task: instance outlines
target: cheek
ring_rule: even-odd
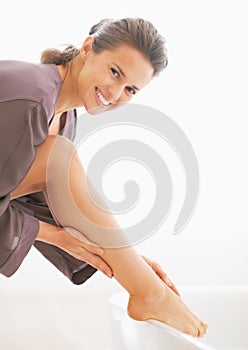
[[[127,92],[123,92],[123,93],[118,101],[118,103],[127,103],[131,100],[133,96],[130,96],[125,93]]]
[[[90,64],[86,61],[84,65],[79,73],[78,78],[78,82],[80,85],[85,87],[85,90],[87,86],[91,85],[94,79],[94,78],[98,75],[94,73],[94,69],[91,64]]]

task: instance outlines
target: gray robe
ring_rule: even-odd
[[[8,277],[15,273],[33,245],[53,264],[67,277],[75,284],[80,284],[86,281],[97,270],[88,264],[73,257],[59,248],[43,242],[35,241],[39,228],[39,220],[55,225],[57,225],[50,211],[42,192],[10,200],[10,194],[18,185],[26,175],[34,160],[37,146],[44,142],[48,135],[48,129],[54,116],[56,103],[62,83],[60,75],[56,65],[50,64],[37,64],[18,61],[0,61],[0,273]],[[73,141],[76,130],[76,110],[71,110],[65,113],[66,118],[65,127],[59,134]]]

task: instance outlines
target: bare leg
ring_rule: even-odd
[[[91,241],[98,243],[96,231],[91,231],[81,217],[85,217],[101,227],[107,227],[118,228],[113,215],[95,206],[91,200],[87,190],[85,173],[76,151],[72,143],[62,137],[50,136],[43,144],[37,148],[37,153],[35,161],[26,177],[12,194],[12,198],[42,189],[46,196],[50,207],[60,224],[64,226],[69,226],[82,233]],[[131,245],[123,248],[106,249],[103,257],[112,269],[114,276],[121,285],[129,292],[130,296],[128,307],[128,312],[131,317],[137,320],[155,319],[165,323],[179,330],[194,336],[203,336],[207,330],[205,324],[194,315],[186,306],[178,296],[169,289],[139,255]],[[55,152],[56,157],[51,156],[50,151],[53,147],[58,147],[59,152]],[[50,170],[54,176],[45,177],[48,166],[48,159]],[[67,187],[64,182],[65,178],[69,182]],[[121,241],[121,233],[117,233]],[[64,177],[63,173],[67,173],[67,178]]]

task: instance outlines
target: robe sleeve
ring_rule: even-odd
[[[9,277],[18,269],[34,242],[39,230],[39,221],[34,217],[15,207],[10,199],[10,193],[15,189],[25,176],[31,166],[36,154],[36,147],[46,139],[48,132],[47,117],[42,105],[34,101],[21,99],[15,100],[0,102],[0,273]]]
[[[37,219],[22,212],[13,207],[9,202],[8,195],[1,200],[1,205],[0,210],[5,209],[3,213],[0,218],[0,273],[8,277],[14,274],[19,267],[29,251],[34,242],[39,230],[39,223]]]
[[[38,241],[34,241],[34,247],[49,261],[61,272],[73,283],[78,285],[83,283],[97,271],[94,267],[82,261],[75,258],[66,252],[59,248],[53,245],[44,242]],[[47,204],[44,196],[42,192],[38,192],[30,195],[21,197],[13,200],[13,206],[34,217],[44,222],[57,226],[57,225]]]

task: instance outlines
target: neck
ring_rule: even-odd
[[[56,105],[56,110],[55,114],[61,114],[71,109],[73,109],[77,107],[81,107],[77,101],[75,99],[76,93],[74,92],[75,86],[75,82],[74,84],[72,83],[76,81],[78,75],[81,68],[82,63],[80,63],[80,59],[79,55],[75,57],[74,56],[73,60],[68,63],[65,67],[61,65],[58,65],[57,67],[61,76],[62,82],[62,84],[58,99]]]

